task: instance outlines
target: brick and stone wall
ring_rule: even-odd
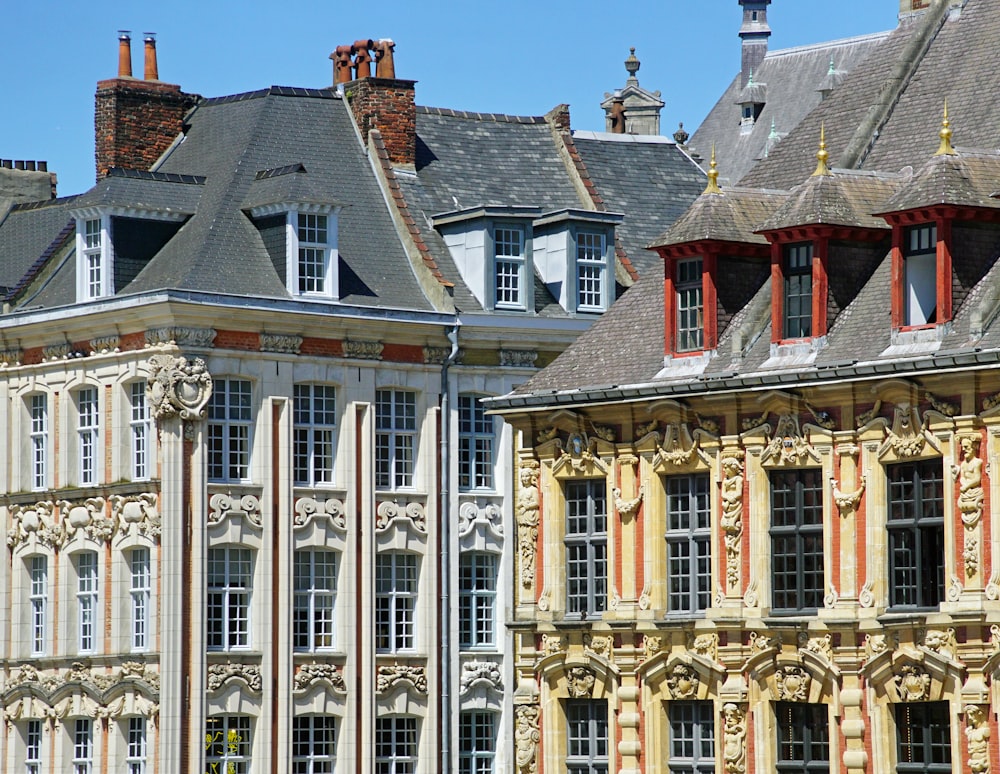
[[[416,141],[416,111],[414,97],[414,81],[379,78],[365,78],[347,83],[345,91],[365,143],[367,144],[369,132],[375,127],[379,130],[391,161],[395,165],[414,165]]]

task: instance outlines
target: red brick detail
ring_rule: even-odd
[[[35,347],[24,350],[21,363],[24,365],[32,365],[41,363],[43,360],[43,347]]]
[[[214,348],[219,349],[229,349],[253,351],[258,351],[260,348],[260,337],[258,333],[252,332],[217,330],[217,334],[214,343]]]
[[[131,333],[120,335],[119,347],[121,351],[131,351],[144,349],[146,345],[145,336],[144,332]]]
[[[367,145],[370,132],[374,129],[380,130],[392,163],[411,166],[415,164],[416,132],[416,110],[414,98],[414,81],[370,77],[350,82],[346,86],[349,102],[364,141]]]
[[[124,78],[117,78],[98,82],[95,100],[95,160],[98,179],[104,177],[112,167],[148,170],[167,149],[182,130],[182,120],[187,111],[196,104],[199,96],[182,93],[178,85]]]
[[[424,354],[423,347],[419,346],[399,344],[386,344],[383,346],[382,357],[383,361],[387,361],[407,363],[417,363],[422,364],[424,361]]]
[[[570,108],[568,104],[563,103],[555,107],[544,116],[545,120],[558,131],[568,135],[571,131]]]
[[[300,346],[300,354],[305,355],[314,355],[336,357],[343,357],[343,345],[341,340],[308,337],[304,337]]]

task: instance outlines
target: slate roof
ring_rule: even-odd
[[[5,295],[17,285],[42,256],[49,257],[54,250],[65,241],[66,237],[62,232],[72,221],[68,211],[78,197],[71,196],[40,203],[14,205],[0,224],[0,255],[4,256],[0,263],[0,287]]]
[[[949,204],[996,209],[1000,208],[1000,201],[992,197],[1000,177],[1000,157],[980,151],[963,151],[954,155],[937,155],[927,162],[899,192],[885,203],[885,211],[901,211],[942,204]]]
[[[113,168],[108,175],[87,192],[79,196],[74,203],[74,210],[88,207],[129,208],[154,211],[179,216],[193,214],[196,210],[205,180],[204,176],[181,175]]]
[[[846,170],[837,170],[828,175],[813,175],[790,192],[784,204],[758,226],[759,231],[776,230],[805,225],[827,225],[865,228],[888,229],[887,222],[871,214],[886,210],[886,203],[901,186],[908,187],[909,181],[901,176],[880,176],[872,174],[861,174]]]
[[[787,198],[787,192],[726,188],[720,193],[703,193],[669,228],[650,243],[651,248],[708,240],[767,245],[767,239],[756,233],[767,216]]]

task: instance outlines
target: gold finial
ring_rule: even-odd
[[[706,188],[702,194],[723,194],[718,185],[718,174],[716,160],[716,152],[715,145],[713,142],[711,159],[710,164],[710,168],[707,174],[708,178],[708,183]]]
[[[816,155],[818,162],[816,169],[812,176],[826,176],[832,174],[828,165],[829,154],[826,149],[825,136],[825,123],[821,127],[821,133],[819,149]]]
[[[944,111],[942,123],[939,135],[941,143],[939,148],[935,155],[937,156],[946,155],[958,155],[951,143],[952,134],[953,134],[948,116],[947,102],[945,99],[944,107]]]

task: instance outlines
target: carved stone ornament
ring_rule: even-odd
[[[957,507],[963,523],[968,530],[974,529],[982,517],[985,497],[983,485],[983,462],[979,455],[981,440],[979,435],[964,435],[957,438],[961,451],[961,462],[953,467],[953,472],[959,480],[959,493],[957,501]]]
[[[95,542],[107,542],[112,536],[114,525],[113,520],[105,516],[105,500],[99,497],[86,499],[81,503],[75,503],[65,500],[57,502],[60,512],[60,523],[65,535],[65,541],[71,541],[80,531]]]
[[[428,691],[425,667],[420,666],[398,665],[382,665],[377,668],[376,679],[376,692],[381,694],[389,691],[402,681],[409,682],[417,693],[426,695]]]
[[[97,337],[92,339],[88,342],[91,354],[107,354],[119,351],[120,339],[119,335],[109,335],[102,337]]]
[[[736,704],[730,702],[723,705],[723,756],[725,771],[729,774],[743,774],[746,770],[746,741],[747,727],[745,710]]]
[[[429,364],[443,364],[448,360],[452,352],[452,347],[423,346],[423,362]],[[460,361],[465,352],[460,348],[456,357],[456,362]]]
[[[179,347],[198,348],[211,348],[218,333],[212,328],[167,327],[145,330],[146,346],[169,345],[173,344]]]
[[[687,423],[675,423],[668,423],[664,429],[664,435],[662,443],[657,445],[657,461],[670,466],[679,467],[691,463],[696,457],[699,446],[699,438],[693,438]]]
[[[23,351],[20,349],[5,349],[0,351],[0,366],[13,366],[20,365],[23,358]]]
[[[260,347],[261,351],[265,351],[289,354],[299,354],[301,346],[303,340],[301,336],[269,333],[264,332],[260,334]]]
[[[499,664],[489,661],[468,661],[463,663],[460,679],[460,693],[466,694],[476,682],[484,682],[497,692],[503,692],[502,677]]]
[[[476,523],[484,524],[496,535],[503,535],[503,516],[501,507],[495,503],[489,503],[480,508],[474,501],[463,502],[459,509],[459,535],[467,535]]]
[[[922,454],[929,440],[925,430],[917,407],[905,404],[895,406],[892,426],[886,429],[886,438],[878,452],[879,459],[891,450],[900,458],[911,458]]]
[[[236,663],[228,663],[224,664],[209,664],[207,671],[207,687],[209,691],[219,691],[229,680],[238,679],[244,681],[251,692],[260,693],[262,689],[262,679],[260,669],[257,665]]]
[[[743,600],[744,606],[750,608],[756,608],[759,602],[759,598],[757,580],[753,579],[749,584],[744,595]]]
[[[320,501],[310,497],[301,497],[296,500],[294,508],[295,514],[293,522],[295,527],[305,526],[312,518],[324,517],[329,519],[333,527],[339,531],[346,531],[347,527],[345,511],[343,502],[335,497]]]
[[[953,659],[956,646],[955,631],[952,627],[945,630],[941,630],[929,629],[924,632],[923,641],[923,646],[949,659]]]
[[[969,770],[974,774],[990,774],[990,762],[989,745],[991,733],[987,716],[987,711],[978,705],[972,704],[967,704],[964,709],[966,717],[965,733],[969,763]]]
[[[946,597],[949,602],[957,602],[961,597],[963,590],[962,582],[958,576],[952,575],[946,591]]]
[[[808,638],[805,648],[807,651],[823,656],[828,662],[833,663],[833,652],[831,635],[827,634],[819,637]]]
[[[834,585],[830,582],[827,594],[824,597],[824,608],[830,609],[835,608],[839,600],[839,593]]]
[[[591,652],[610,661],[612,654],[612,637],[603,635],[593,635],[588,633],[584,635],[584,647]]]
[[[721,490],[722,514],[720,525],[723,533],[727,560],[726,567],[727,586],[731,590],[737,589],[740,575],[740,563],[744,489],[743,464],[740,456],[731,453],[723,456],[721,463],[723,472],[723,478]]]
[[[934,410],[942,414],[947,417],[955,417],[959,411],[959,406],[951,402],[942,399],[929,392],[925,392],[925,397]]]
[[[538,536],[540,497],[538,483],[539,472],[537,461],[530,460],[522,463],[519,473],[520,483],[515,510],[517,526],[518,550],[520,561],[520,580],[523,588],[532,588],[534,584],[536,547]]]
[[[381,360],[384,347],[384,344],[380,341],[346,340],[343,341],[343,349],[345,357],[366,360]]]
[[[211,497],[209,504],[210,508],[207,521],[210,525],[219,523],[225,518],[232,516],[241,516],[257,527],[262,527],[262,519],[260,501],[256,496],[247,494],[237,498],[228,494],[218,493]]]
[[[904,702],[927,701],[931,682],[929,674],[913,664],[904,664],[895,675],[893,679],[899,700]]]
[[[812,678],[806,670],[799,666],[789,665],[778,667],[775,671],[775,681],[778,691],[781,700],[803,702],[808,699],[810,686]]]
[[[965,546],[962,553],[966,575],[970,578],[975,575],[978,570],[979,564],[979,548],[977,539],[967,535],[965,539]]]
[[[785,465],[803,465],[811,459],[815,462],[819,461],[820,457],[809,443],[803,438],[797,417],[790,414],[784,414],[779,417],[774,435],[761,454],[761,463],[767,463]]]
[[[874,606],[875,602],[873,582],[870,578],[865,583],[862,588],[859,595],[859,603],[862,608],[870,608]]]
[[[718,634],[714,632],[694,636],[690,649],[699,656],[715,661],[717,656],[718,640]]]
[[[405,518],[409,519],[415,529],[423,534],[427,532],[426,516],[423,504],[416,502],[411,502],[401,506],[394,501],[383,501],[377,506],[375,527],[379,532],[387,529],[394,520]]]
[[[591,423],[590,424],[595,437],[607,443],[615,443],[616,439],[616,433],[613,427],[598,425]]]
[[[662,649],[662,636],[644,635],[643,640],[643,648],[646,659],[658,654]]]
[[[158,538],[161,533],[161,523],[157,509],[157,495],[153,493],[143,493],[134,495],[114,495],[109,498],[112,508],[112,518],[116,534],[120,536],[127,536],[136,534],[153,539]]]
[[[147,398],[155,418],[162,419],[178,414],[182,420],[196,420],[205,417],[205,407],[212,393],[212,379],[202,359],[197,358],[190,364],[186,358],[164,354],[150,356],[149,363],[151,370],[147,385]]]
[[[61,545],[64,537],[62,530],[55,525],[53,518],[53,512],[54,508],[52,503],[42,501],[31,505],[13,505],[9,508],[12,519],[11,528],[7,535],[6,541],[9,548],[15,550],[33,537],[42,546],[49,548],[55,548]]]
[[[42,347],[42,359],[46,362],[67,359],[73,354],[72,346],[68,343],[62,343]]]
[[[649,435],[654,433],[658,433],[658,428],[660,424],[660,420],[654,417],[651,421],[645,424],[638,424],[634,426],[633,433],[635,439],[639,440],[643,439]]]
[[[765,633],[750,632],[749,639],[750,648],[753,653],[758,654],[770,649],[780,649],[781,645],[781,641],[779,637],[772,637]]]
[[[562,652],[564,648],[562,637],[555,635],[542,634],[542,651],[545,656],[556,654]]]
[[[569,667],[566,673],[567,690],[571,698],[590,698],[596,681],[595,673],[586,667],[580,666]]]
[[[515,760],[518,774],[537,774],[537,756],[540,739],[539,725],[540,709],[536,704],[515,705]]]
[[[985,595],[988,600],[993,601],[1000,599],[1000,567],[996,567],[993,572],[986,586]]]
[[[864,636],[869,659],[882,653],[888,650],[889,644],[886,634],[878,634],[874,635],[868,634]]]
[[[319,682],[327,682],[337,693],[347,693],[347,687],[341,669],[334,664],[318,663],[302,664],[296,673],[294,680],[294,691],[304,691]]]
[[[666,682],[673,699],[689,699],[696,696],[699,688],[699,678],[695,669],[688,664],[678,664],[673,667]]]
[[[500,366],[527,368],[534,368],[538,355],[537,351],[528,350],[500,349],[499,354]]]
[[[841,516],[845,516],[852,512],[856,511],[865,490],[866,484],[865,478],[862,476],[859,488],[850,493],[846,493],[840,490],[835,478],[831,476],[830,481],[834,502]]]
[[[157,672],[141,662],[124,662],[120,668],[110,671],[95,671],[81,662],[73,662],[65,673],[55,669],[41,671],[29,664],[22,665],[17,673],[13,674],[5,687],[8,692],[23,686],[31,686],[33,706],[30,717],[43,717],[59,720],[67,716],[70,711],[95,718],[121,717],[126,707],[124,693],[120,692],[122,685],[129,685],[133,699],[130,711],[151,717],[159,711],[154,695],[159,691],[160,680]],[[21,701],[11,701],[8,694],[5,715],[8,719],[20,717],[25,708]],[[106,692],[115,687],[117,696],[108,697]],[[142,694],[152,694],[153,699]],[[136,683],[145,684],[141,688]]]
[[[637,497],[625,501],[621,496],[621,490],[613,486],[612,491],[614,499],[615,507],[622,519],[627,519],[635,516],[642,501],[644,496],[644,489],[640,488]]]

